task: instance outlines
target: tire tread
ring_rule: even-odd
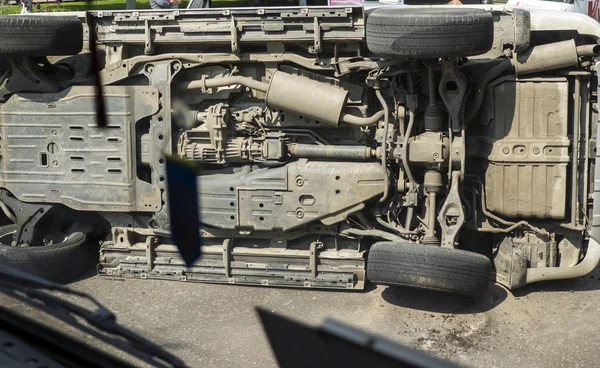
[[[368,15],[366,25],[367,46],[371,52],[381,55],[420,58],[431,58],[471,56],[485,53],[492,47],[494,35],[493,17],[488,11],[474,9],[427,9],[383,8],[374,10]]]
[[[480,296],[486,292],[491,269],[491,261],[483,255],[467,251],[406,243],[379,242],[373,245],[369,251],[367,262],[367,278],[372,282],[387,285],[395,285],[429,289],[471,296]]]
[[[52,56],[71,55],[78,54],[83,49],[83,26],[80,20],[74,17],[26,16],[0,16],[0,54],[4,54],[36,56]]]

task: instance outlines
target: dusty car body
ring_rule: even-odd
[[[513,289],[535,281],[577,277],[592,271],[600,257],[595,199],[597,106],[597,56],[600,25],[585,15],[523,10],[503,6],[376,8],[340,7],[207,9],[178,11],[104,11],[69,15],[82,22],[84,50],[76,56],[51,58],[48,64],[25,54],[6,52],[13,76],[4,85],[0,116],[1,153],[0,182],[3,211],[17,223],[6,227],[2,253],[35,248],[46,230],[60,228],[67,238],[78,232],[101,238],[99,273],[103,275],[228,283],[350,289],[362,289],[367,281],[477,295],[485,292],[489,277]],[[202,257],[188,269],[169,240],[170,224],[166,191],[165,153],[201,164],[198,174]],[[88,47],[90,34],[95,36],[108,127],[97,128],[95,88]],[[74,267],[73,261],[53,260],[62,269]],[[45,261],[40,255],[28,268]],[[49,250],[58,242],[43,242]],[[2,260],[14,264],[15,255]]]

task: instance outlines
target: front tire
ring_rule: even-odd
[[[486,257],[477,253],[434,246],[405,243],[380,242],[373,245],[369,251],[367,262],[367,278],[372,282],[378,284],[403,286],[441,291],[455,294],[471,296],[481,296],[487,291],[491,269],[491,261]]]

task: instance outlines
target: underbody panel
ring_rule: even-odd
[[[87,49],[78,55],[41,60],[24,55],[9,58],[14,74],[0,90],[0,208],[18,221],[14,243],[23,246],[25,230],[42,224],[50,208],[76,229],[87,215],[98,213],[112,231],[102,234],[99,274],[111,276],[262,285],[350,289],[363,289],[371,270],[382,284],[414,286],[474,295],[485,290],[489,276],[511,288],[546,279],[575,277],[600,261],[593,225],[600,220],[593,201],[598,194],[597,142],[597,57],[600,53],[600,25],[570,23],[569,28],[554,15],[555,30],[539,12],[493,6],[471,7],[346,7],[208,9],[180,11],[93,12],[102,96],[106,106],[107,128],[98,128],[95,111],[95,76],[86,66],[91,56]],[[201,257],[188,269],[170,238],[173,223],[183,215],[169,212],[167,161],[187,161],[196,176]]]

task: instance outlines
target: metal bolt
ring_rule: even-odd
[[[59,162],[55,160],[52,162],[53,166],[58,166]]]
[[[509,154],[510,151],[508,147],[504,147],[506,148],[503,148],[503,153],[505,154]]]
[[[303,177],[300,176],[296,178],[295,182],[298,187],[300,187],[304,185],[304,181]]]
[[[296,212],[297,219],[298,218],[300,219],[304,217],[304,211],[302,209],[298,209]]]
[[[178,71],[181,67],[182,66],[178,63],[177,63],[173,65],[174,70]]]
[[[146,68],[146,72],[150,74],[153,73],[154,69],[154,66],[152,65],[148,65]]]
[[[58,131],[56,130],[51,130],[51,134],[53,135],[57,135],[58,133]]]
[[[533,149],[533,153],[537,155],[538,154],[540,153],[540,149],[536,147],[536,148]]]
[[[59,151],[57,150],[59,149],[57,144],[53,142],[50,142],[47,147],[47,151],[52,154],[53,154]]]
[[[435,152],[434,152],[432,156],[434,160],[435,159],[438,159],[439,157],[439,153]]]

